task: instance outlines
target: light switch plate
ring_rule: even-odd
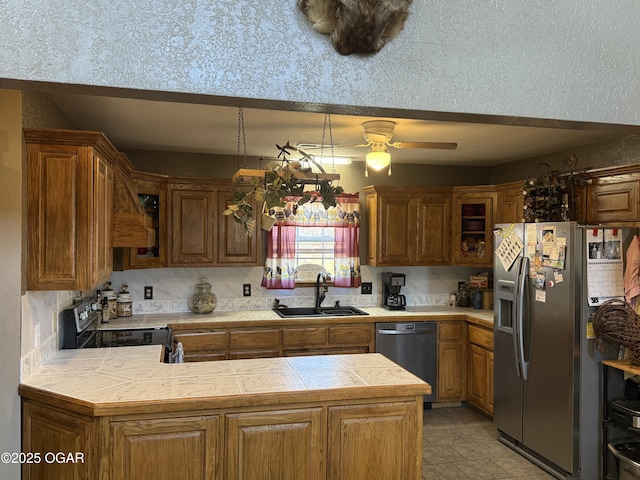
[[[361,294],[372,294],[372,283],[370,282],[363,282],[361,285]]]

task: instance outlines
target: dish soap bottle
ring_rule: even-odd
[[[116,319],[117,315],[117,298],[115,293],[111,288],[111,282],[107,282],[104,289],[102,290],[101,295],[102,300],[103,304],[103,315],[102,322],[107,323],[111,319]]]
[[[198,314],[207,314],[212,312],[215,308],[217,304],[217,299],[215,295],[211,290],[212,285],[206,281],[206,278],[200,278],[198,283],[195,287],[195,291],[189,299],[188,306],[191,311]]]

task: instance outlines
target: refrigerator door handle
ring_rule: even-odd
[[[518,322],[520,304],[519,295],[519,290],[521,266],[521,262],[523,261],[523,257],[519,257],[517,261],[518,263],[516,268],[515,289],[510,316],[511,314],[511,324],[512,328],[511,335],[513,343],[513,351],[516,373],[518,378],[522,378],[520,359],[519,345]]]
[[[524,256],[520,260],[517,282],[516,293],[516,313],[517,317],[516,322],[516,332],[514,336],[517,340],[517,346],[516,351],[518,356],[519,372],[524,380],[528,380],[528,363],[525,359],[524,348],[524,327],[527,316],[526,307],[526,299],[527,291],[526,287],[528,274],[530,266],[528,257]]]

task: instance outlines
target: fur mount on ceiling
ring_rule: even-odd
[[[331,40],[334,47],[341,55],[348,55],[353,53],[362,54],[370,54],[378,52],[386,43],[397,35],[403,28],[412,0],[297,0],[298,7],[303,11],[307,18],[318,32],[331,35]]]

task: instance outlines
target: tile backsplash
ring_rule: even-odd
[[[240,268],[171,268],[132,270],[113,273],[111,277],[112,287],[116,292],[120,290],[122,284],[126,284],[133,299],[133,314],[188,312],[187,302],[199,278],[205,277],[212,286],[212,290],[217,298],[217,310],[222,311],[245,310],[266,310],[272,308],[275,299],[289,306],[312,306],[314,302],[314,289],[310,287],[302,287],[291,290],[268,290],[260,286],[263,267],[244,267]],[[382,287],[380,274],[383,270],[406,274],[406,286],[402,288],[402,292],[407,298],[407,305],[446,305],[449,293],[457,290],[458,281],[468,281],[470,275],[478,272],[478,268],[456,267],[406,267],[378,268],[362,266],[362,282],[373,282],[373,294],[362,295],[359,288],[342,288],[330,287],[323,304],[328,307],[338,301],[343,305],[365,306],[379,306],[381,302]],[[144,300],[144,286],[153,286],[153,300]],[[243,297],[243,285],[248,283],[252,285],[250,297]]]
[[[314,287],[302,287],[292,290],[268,290],[260,286],[263,267],[243,267],[239,268],[170,268],[131,270],[112,273],[111,280],[113,289],[118,292],[123,284],[127,284],[132,297],[134,314],[169,313],[189,312],[187,303],[199,278],[205,277],[211,284],[218,301],[216,309],[220,311],[247,310],[270,310],[276,298],[283,304],[290,306],[312,306],[314,302]],[[332,306],[337,300],[343,305],[363,306],[380,306],[382,299],[381,271],[389,271],[406,274],[406,286],[401,289],[409,305],[446,305],[450,292],[456,291],[458,281],[468,281],[471,274],[478,273],[478,268],[458,267],[402,267],[380,268],[362,266],[362,281],[373,283],[372,294],[361,295],[359,288],[343,288],[329,287],[323,306]],[[58,324],[60,313],[72,303],[74,296],[82,294],[90,296],[93,292],[53,291],[31,291],[22,296],[21,372],[23,378],[39,367],[53,353],[59,349]],[[145,286],[153,286],[153,300],[144,300]],[[251,283],[251,296],[243,297],[243,284]]]
[[[74,296],[80,295],[80,292],[68,291],[30,291],[21,297],[22,310],[21,315],[21,378],[28,376],[43,363],[47,360],[49,356],[59,349],[58,324],[60,313],[72,304]]]

